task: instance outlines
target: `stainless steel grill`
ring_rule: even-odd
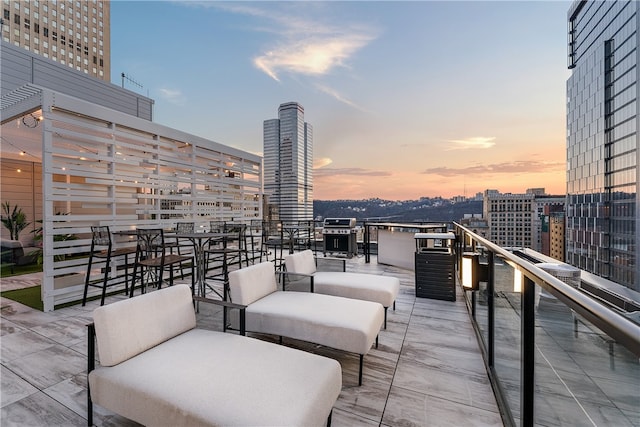
[[[345,254],[349,258],[357,254],[358,250],[356,235],[356,218],[328,218],[324,220],[322,232],[324,244],[324,254],[331,253]]]

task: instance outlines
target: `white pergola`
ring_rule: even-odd
[[[245,221],[262,218],[261,156],[249,153],[37,86],[26,85],[2,97],[2,159],[12,158],[12,151],[21,150],[40,160],[42,175],[43,270],[42,297],[45,311],[52,311],[57,304],[79,300],[82,294],[92,225],[109,225],[114,232],[140,226],[173,227],[177,221],[194,221],[197,227],[207,228],[210,220]],[[35,127],[24,126],[22,120],[24,116],[42,118]],[[73,234],[74,240],[54,238]],[[11,176],[9,171],[3,171],[3,177]]]

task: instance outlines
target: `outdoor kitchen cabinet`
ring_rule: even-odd
[[[451,301],[456,301],[455,276],[455,262],[454,247],[455,235],[451,233],[416,233],[414,236],[416,244],[415,261],[415,292],[417,297]]]

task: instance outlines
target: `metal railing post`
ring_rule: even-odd
[[[487,363],[492,369],[494,366],[495,318],[495,302],[494,297],[495,293],[494,254],[492,251],[488,251],[487,256],[487,298],[488,330],[487,357]]]
[[[533,427],[535,419],[534,415],[535,383],[535,284],[529,277],[524,276],[521,298],[521,406],[520,417],[522,427]]]

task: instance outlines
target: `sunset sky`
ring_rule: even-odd
[[[262,121],[276,117],[279,104],[294,101],[304,105],[306,121],[314,126],[314,198],[320,200],[378,198],[403,200],[439,196],[472,195],[490,188],[519,194],[532,187],[545,187],[550,194],[565,194],[566,81],[570,74],[567,68],[566,30],[569,1],[277,2],[225,2],[111,1],[111,82],[120,85],[122,72],[142,86],[126,81],[124,87],[155,99],[155,122],[262,155]]]

